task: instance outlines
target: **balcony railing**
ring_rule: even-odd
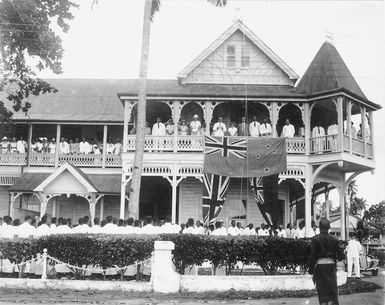
[[[3,165],[15,166],[20,165],[26,165],[27,159],[27,154],[25,153],[20,153],[22,154],[16,153],[0,153],[0,164]]]
[[[105,164],[103,164],[103,155],[99,154],[59,154],[57,164],[60,165],[68,162],[76,166],[83,167],[120,167],[122,163],[120,155],[106,155]],[[56,155],[47,153],[30,153],[29,160],[29,164],[32,166],[56,166]]]
[[[176,137],[172,136],[146,136],[144,150],[147,152],[157,151],[168,152],[203,152],[204,146],[204,136],[180,136]],[[305,154],[305,138],[288,138],[286,142],[287,143],[286,147],[287,153],[294,154]],[[131,152],[135,151],[136,145],[136,140],[135,136],[129,136],[127,140],[127,147],[126,151]]]

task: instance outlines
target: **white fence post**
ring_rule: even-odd
[[[169,241],[155,241],[154,250],[153,265],[151,269],[152,275],[152,279],[153,291],[163,293],[172,293],[179,292],[180,288],[180,275],[175,271],[173,267],[172,256],[172,252],[175,248],[174,242]]]
[[[43,264],[42,267],[42,274],[41,278],[42,280],[46,280],[47,278],[47,249],[45,249],[47,248],[43,249],[43,253],[42,258],[43,262],[41,263]]]

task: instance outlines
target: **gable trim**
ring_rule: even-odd
[[[51,174],[39,185],[32,191],[37,192],[43,192],[45,187],[46,187],[52,182],[66,170],[68,170],[79,182],[81,184],[84,186],[88,193],[97,193],[97,191],[92,184],[79,173],[79,171],[74,168],[71,164],[67,163],[65,163],[55,171]]]
[[[296,81],[299,77],[292,69],[259,38],[246,26],[244,25],[242,21],[238,20],[221,35],[208,47],[200,54],[188,65],[178,74],[178,79],[186,78],[188,74],[200,64],[213,52],[222,44],[234,33],[239,30],[244,34],[265,54],[292,80]]]

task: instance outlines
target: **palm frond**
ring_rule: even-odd
[[[227,2],[227,0],[208,0],[206,1],[213,5],[218,7],[222,7],[226,6]]]
[[[161,1],[159,0],[152,0],[151,11],[151,20],[152,22],[155,14],[155,13],[159,11],[160,9]]]

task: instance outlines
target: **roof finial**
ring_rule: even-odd
[[[240,22],[244,21],[242,19],[241,11],[240,8],[236,8],[234,12],[233,23],[237,22],[238,21],[242,21]]]
[[[326,29],[325,32],[325,37],[326,41],[330,43],[331,44],[333,44],[334,40],[334,34],[328,29]]]

